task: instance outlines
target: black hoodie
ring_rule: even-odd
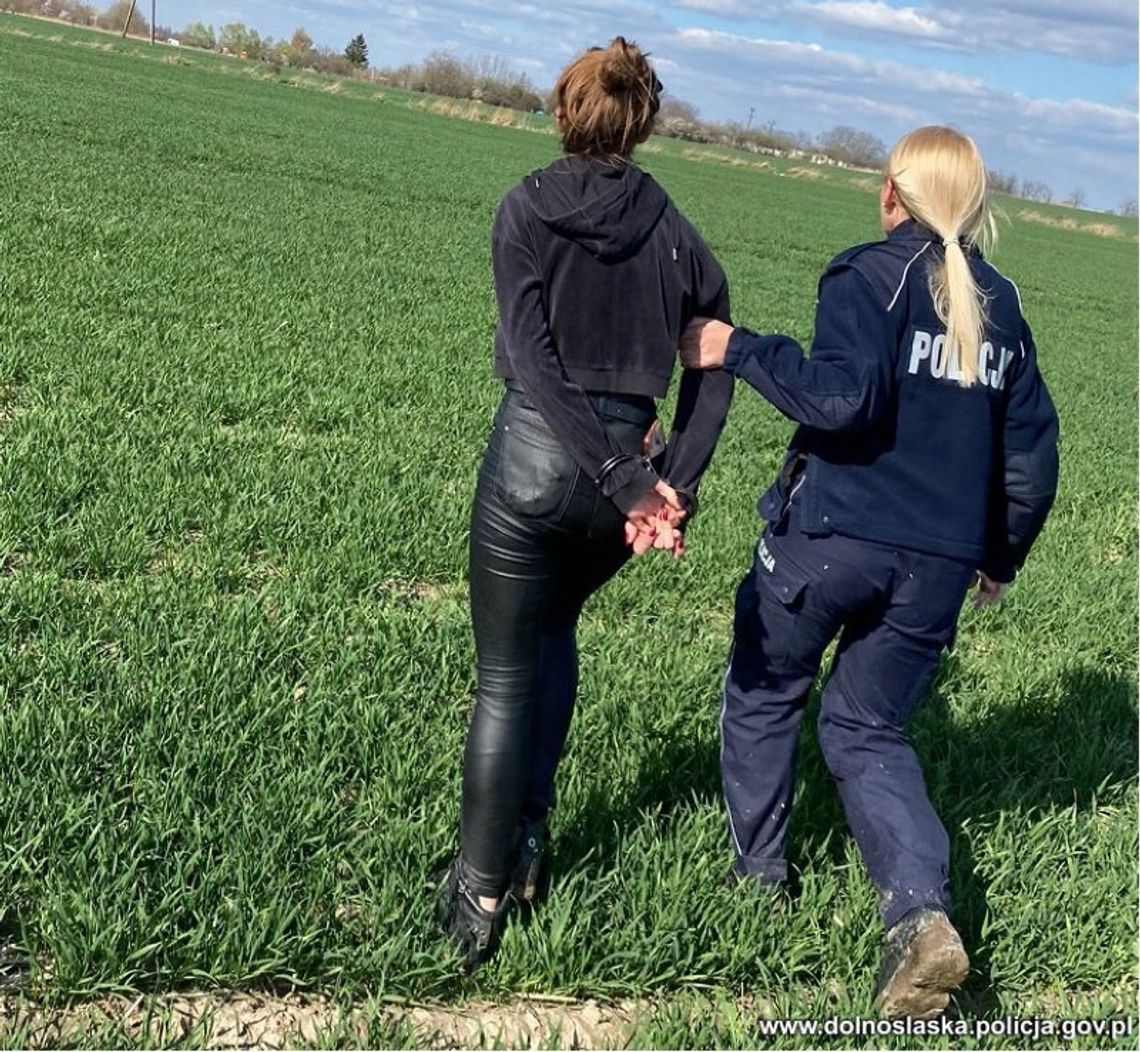
[[[730,321],[725,273],[697,233],[651,176],[631,164],[570,155],[529,176],[504,197],[492,233],[492,255],[500,322],[495,341],[495,375],[518,381],[561,442],[591,479],[598,479],[605,463],[618,453],[596,415],[586,392],[663,397],[667,392],[682,331],[695,315]],[[692,497],[711,458],[731,400],[733,380],[725,371],[685,371],[662,475],[667,482]],[[651,488],[657,477],[637,461],[622,464],[604,480],[603,490],[625,512]]]

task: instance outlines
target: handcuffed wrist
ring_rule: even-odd
[[[647,459],[628,455],[607,471],[604,478],[599,477],[598,484],[603,494],[610,499],[623,513],[627,513],[648,493],[653,489],[658,480],[658,475],[652,465]]]

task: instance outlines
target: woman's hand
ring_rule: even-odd
[[[716,320],[696,316],[688,325],[682,335],[680,343],[681,360],[684,367],[690,369],[711,369],[723,366],[729,340],[735,330],[732,326]]]
[[[675,490],[663,481],[658,481],[653,489],[628,512],[625,528],[625,542],[632,547],[634,555],[641,555],[652,549],[671,551],[675,558],[680,559],[684,553],[684,541],[682,525],[688,513],[681,498]]]
[[[975,609],[979,609],[999,603],[1003,598],[1010,585],[1006,583],[995,582],[983,573],[979,571],[976,576],[977,590],[971,600]]]

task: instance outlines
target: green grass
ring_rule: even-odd
[[[554,894],[541,920],[509,929],[500,959],[476,979],[461,982],[431,920],[428,876],[455,847],[460,755],[475,673],[465,600],[466,524],[477,465],[500,389],[491,378],[490,222],[502,191],[555,153],[553,138],[454,120],[388,99],[293,89],[211,56],[161,61],[143,45],[77,46],[81,34],[0,16],[0,493],[0,888],[36,961],[35,996],[59,1004],[114,991],[301,986],[342,997],[499,998],[530,991],[598,997],[651,995],[660,1006],[637,1040],[660,1046],[757,1043],[753,1019],[733,1006],[746,993],[789,1015],[868,1013],[879,934],[869,887],[809,728],[791,850],[805,882],[797,908],[778,914],[722,885],[730,856],[718,786],[716,720],[733,593],[758,531],[753,502],[777,465],[790,425],[741,389],[681,566],[644,559],[588,608],[582,628],[582,699],[560,784]],[[1000,610],[964,614],[958,645],[914,731],[932,795],[952,835],[954,896],[975,964],[963,1002],[966,1012],[1074,1015],[1134,1008],[1136,955],[1136,244],[1013,221],[995,262],[1018,281],[1063,421],[1063,482],[1055,513],[1027,569]],[[873,197],[838,180],[814,183],[687,159],[672,145],[643,158],[725,261],[740,322],[809,339],[817,276],[832,253],[876,235]]]

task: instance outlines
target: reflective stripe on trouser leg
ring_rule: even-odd
[[[797,744],[803,710],[817,667],[810,659],[788,658],[787,645],[791,637],[791,614],[773,609],[765,612],[749,576],[738,590],[734,647],[725,680],[721,716],[721,752],[722,782],[737,856],[736,871],[770,882],[786,879],[785,847],[794,787]],[[827,642],[808,641],[816,661]]]

